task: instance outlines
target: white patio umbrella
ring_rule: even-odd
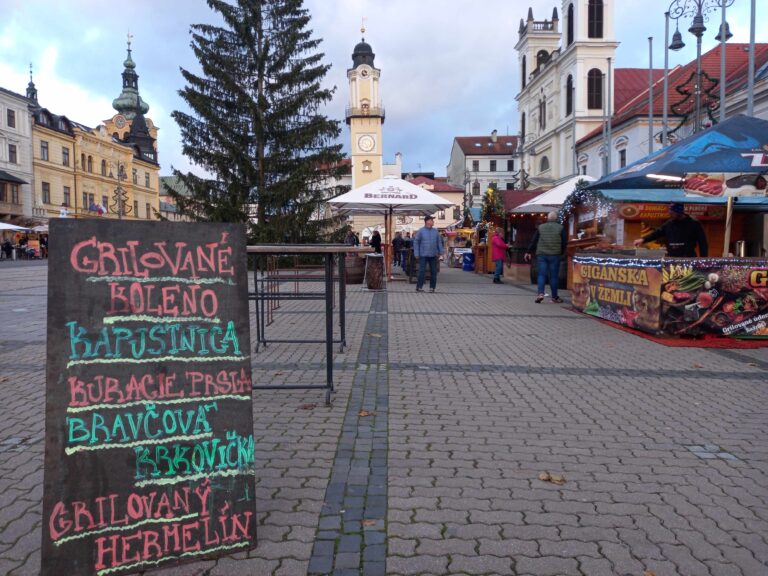
[[[328,201],[334,211],[343,212],[349,211],[385,214],[385,244],[390,245],[391,241],[391,223],[393,214],[427,215],[453,206],[453,203],[438,195],[397,177],[384,177],[359,187]],[[391,279],[391,270],[390,259],[386,258],[387,274]]]
[[[26,231],[24,232],[31,230],[28,228],[22,227],[14,225],[8,223],[0,222],[0,231],[2,230],[21,231]]]
[[[578,182],[582,180],[586,182],[593,182],[597,179],[587,175],[580,175],[574,177],[531,199],[511,211],[516,213],[537,212],[546,212],[556,207],[560,207],[566,199],[575,189]]]

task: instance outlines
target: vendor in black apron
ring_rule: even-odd
[[[646,243],[663,237],[666,241],[668,257],[696,257],[696,246],[698,245],[699,257],[708,257],[708,246],[706,236],[701,223],[686,214],[682,203],[674,203],[669,206],[670,219],[660,227],[649,234],[633,242],[636,247]]]

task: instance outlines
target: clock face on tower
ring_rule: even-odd
[[[126,123],[126,119],[123,115],[119,114],[114,119],[115,126],[119,129],[121,129],[125,127]]]
[[[360,71],[360,76],[363,78],[367,78],[369,74],[369,70],[366,68],[362,68]]]
[[[373,135],[367,134],[363,134],[358,139],[358,147],[361,151],[366,152],[372,151],[375,147],[376,141]]]

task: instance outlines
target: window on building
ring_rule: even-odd
[[[472,171],[474,172],[478,172],[479,170],[479,160],[473,160],[472,163]]]
[[[445,210],[439,210],[437,214],[437,218],[443,220],[445,219]]]
[[[92,156],[89,155],[87,159],[87,171],[90,173],[94,172],[93,171],[93,160]]]
[[[588,38],[603,38],[603,0],[589,0],[588,11]]]
[[[472,187],[472,191],[473,195],[479,195],[480,193],[480,184],[477,180],[473,183]]]
[[[106,176],[107,175],[106,160],[102,160],[101,163],[101,174],[102,176]]]
[[[86,168],[86,157],[84,153],[81,153],[80,164],[80,169],[84,171]]]
[[[621,149],[623,150],[619,150],[619,167],[622,168],[626,167],[626,149]]]
[[[490,170],[491,172],[495,172],[497,169],[497,161],[495,160],[491,160],[490,163]]]
[[[573,101],[574,89],[573,76],[569,75],[566,82],[566,100],[565,113],[568,117],[573,111]]]
[[[506,185],[506,190],[514,190],[514,183],[512,182],[507,182]]]
[[[587,165],[585,164],[584,163],[581,167],[581,173],[582,175],[586,175],[587,173]]]
[[[69,187],[65,186],[63,188],[63,202],[67,207],[71,206],[71,192]]]
[[[588,92],[587,97],[589,109],[601,109],[603,106],[603,73],[598,69],[591,69],[588,73],[587,82],[588,86],[587,87]]]
[[[542,131],[546,129],[546,99],[542,99],[539,103],[539,126]]]
[[[45,160],[45,161],[49,160],[49,153],[48,142],[46,141],[41,141],[40,144],[40,154],[41,160]]]
[[[69,166],[70,164],[70,159],[69,148],[67,147],[62,147],[62,165],[65,166]]]
[[[132,180],[133,184],[138,184],[138,172],[136,168],[133,168],[132,171]]]
[[[365,160],[363,163],[362,171],[366,173],[372,172],[372,165],[371,161]]]
[[[90,205],[88,202],[88,195],[85,191],[84,193],[83,191],[81,201],[82,199],[82,203],[81,205],[83,210],[87,210],[88,209]]]
[[[507,171],[510,172],[514,172],[514,160],[510,159],[508,159],[507,162]]]
[[[134,199],[133,206],[134,217],[138,218],[139,216],[139,203],[136,199],[135,201]]]
[[[145,176],[144,181],[145,183],[144,182],[145,187],[149,188],[150,186],[150,174],[147,172],[145,172],[144,176]]]
[[[550,164],[547,156],[543,156],[541,159],[540,164],[540,172],[542,173],[548,171],[550,168]]]
[[[521,134],[521,138],[524,140],[526,133],[526,114],[523,112],[521,115],[521,128],[520,132]]]
[[[10,128],[15,128],[16,126],[16,120],[15,111],[11,109],[7,109],[7,126]]]
[[[146,203],[145,207],[146,213],[146,218],[149,219],[151,218],[151,208],[150,203]]]
[[[526,68],[527,68],[526,58],[524,55],[522,58],[521,68],[522,84],[522,88],[526,88],[527,76],[527,72]]]
[[[574,7],[572,3],[567,8],[567,46],[573,43],[574,39]]]
[[[545,50],[541,50],[537,52],[536,58],[537,68],[540,68],[549,61],[550,57],[548,52]]]
[[[108,213],[108,198],[106,195],[102,195],[101,201],[101,205],[104,210],[105,213]]]
[[[19,198],[19,184],[17,183],[12,183],[10,184],[11,194],[11,203],[15,204],[19,204],[20,203]]]
[[[46,182],[42,182],[42,199],[43,203],[47,203],[48,205],[51,201],[50,188],[50,183]]]
[[[6,186],[7,186],[5,182],[0,181],[0,202],[7,202],[7,195]]]
[[[17,164],[18,163],[17,152],[17,148],[15,144],[9,144],[8,149],[8,153],[9,163],[13,164]]]

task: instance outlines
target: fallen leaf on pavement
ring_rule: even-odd
[[[313,403],[309,403],[311,404],[304,404],[299,406],[298,409],[303,410],[312,410],[317,407],[317,404]]]
[[[644,571],[643,574],[643,576],[656,576],[656,573],[652,571]]]
[[[371,416],[375,416],[377,412],[373,411],[362,410],[358,412],[358,416],[363,417]]]
[[[703,368],[703,366],[699,364],[694,364],[693,363],[692,368]]]
[[[749,363],[747,365],[752,367],[756,367],[759,365],[756,363]],[[2,381],[4,381],[3,379]]]
[[[566,483],[566,479],[565,476],[558,474],[552,474],[546,471],[539,473],[538,479],[545,482],[550,482],[557,485],[562,485]]]
[[[0,382],[4,382],[8,381],[8,377],[7,376],[3,376],[1,377],[0,378]]]
[[[362,526],[366,527],[376,525],[377,521],[375,520],[363,520],[362,522]]]
[[[378,338],[382,337],[382,334],[378,333],[368,333],[368,335],[374,338]]]

